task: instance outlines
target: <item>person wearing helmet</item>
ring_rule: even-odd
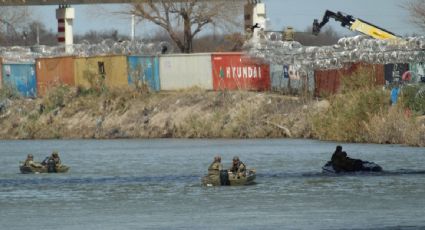
[[[59,156],[58,151],[53,151],[51,155],[51,159],[54,161],[56,166],[57,166],[61,165],[61,161]]]
[[[215,186],[220,185],[220,173],[223,168],[222,164],[221,163],[221,156],[217,155],[218,156],[215,156],[213,161],[208,168],[208,174],[207,179],[208,177],[208,183],[213,185]]]
[[[34,162],[34,158],[32,154],[28,154],[26,159],[24,163],[25,166],[30,167],[39,168],[43,167],[42,165],[36,162]]]
[[[246,167],[244,163],[241,161],[240,160],[238,156],[234,156],[233,159],[232,166],[229,170],[234,174],[240,176],[244,176],[246,171]]]
[[[221,163],[221,156],[218,155],[214,157],[214,161],[212,162],[208,168],[208,174],[211,175],[219,175],[220,171],[223,167]]]
[[[48,158],[43,161],[43,164],[45,164],[49,173],[53,172],[57,172],[59,170],[57,169],[61,167],[61,161],[59,156],[58,151],[54,150],[52,153]]]

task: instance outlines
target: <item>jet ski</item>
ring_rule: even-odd
[[[359,163],[351,170],[344,170],[342,169],[336,170],[333,164],[332,165],[332,161],[328,161],[322,168],[322,172],[325,173],[329,173],[334,174],[341,173],[360,172],[382,172],[383,170],[381,166],[373,162],[364,161],[360,160],[355,160]]]

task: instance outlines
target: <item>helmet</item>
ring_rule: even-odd
[[[53,151],[52,154],[52,156],[57,157],[58,157],[58,151]]]
[[[214,161],[215,161],[221,162],[221,156],[218,155],[214,157]]]
[[[33,158],[33,155],[32,154],[28,154],[27,157],[28,158]]]
[[[233,161],[239,161],[239,157],[238,156],[234,156],[233,159]]]

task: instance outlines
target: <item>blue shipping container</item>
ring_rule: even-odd
[[[128,81],[129,85],[133,85],[137,84],[144,83],[148,85],[150,90],[155,91],[160,91],[159,66],[159,58],[154,56],[128,56],[128,62],[129,70]]]
[[[2,64],[2,76],[3,84],[10,86],[17,89],[20,94],[25,97],[36,97],[36,90],[37,88],[36,83],[35,64]]]

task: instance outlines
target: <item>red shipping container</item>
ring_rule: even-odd
[[[212,56],[213,86],[213,90],[250,90],[263,91],[270,90],[271,86],[270,73],[270,68],[269,64],[262,63],[260,60],[246,56],[242,53],[214,53]]]
[[[345,76],[349,76],[362,68],[370,71],[373,75],[376,85],[385,85],[384,72],[384,65],[376,64],[357,63],[353,63],[348,65],[341,69],[325,70],[316,70],[314,76],[315,74],[315,95],[320,96],[330,94],[334,94],[338,92],[341,86],[341,78]]]

